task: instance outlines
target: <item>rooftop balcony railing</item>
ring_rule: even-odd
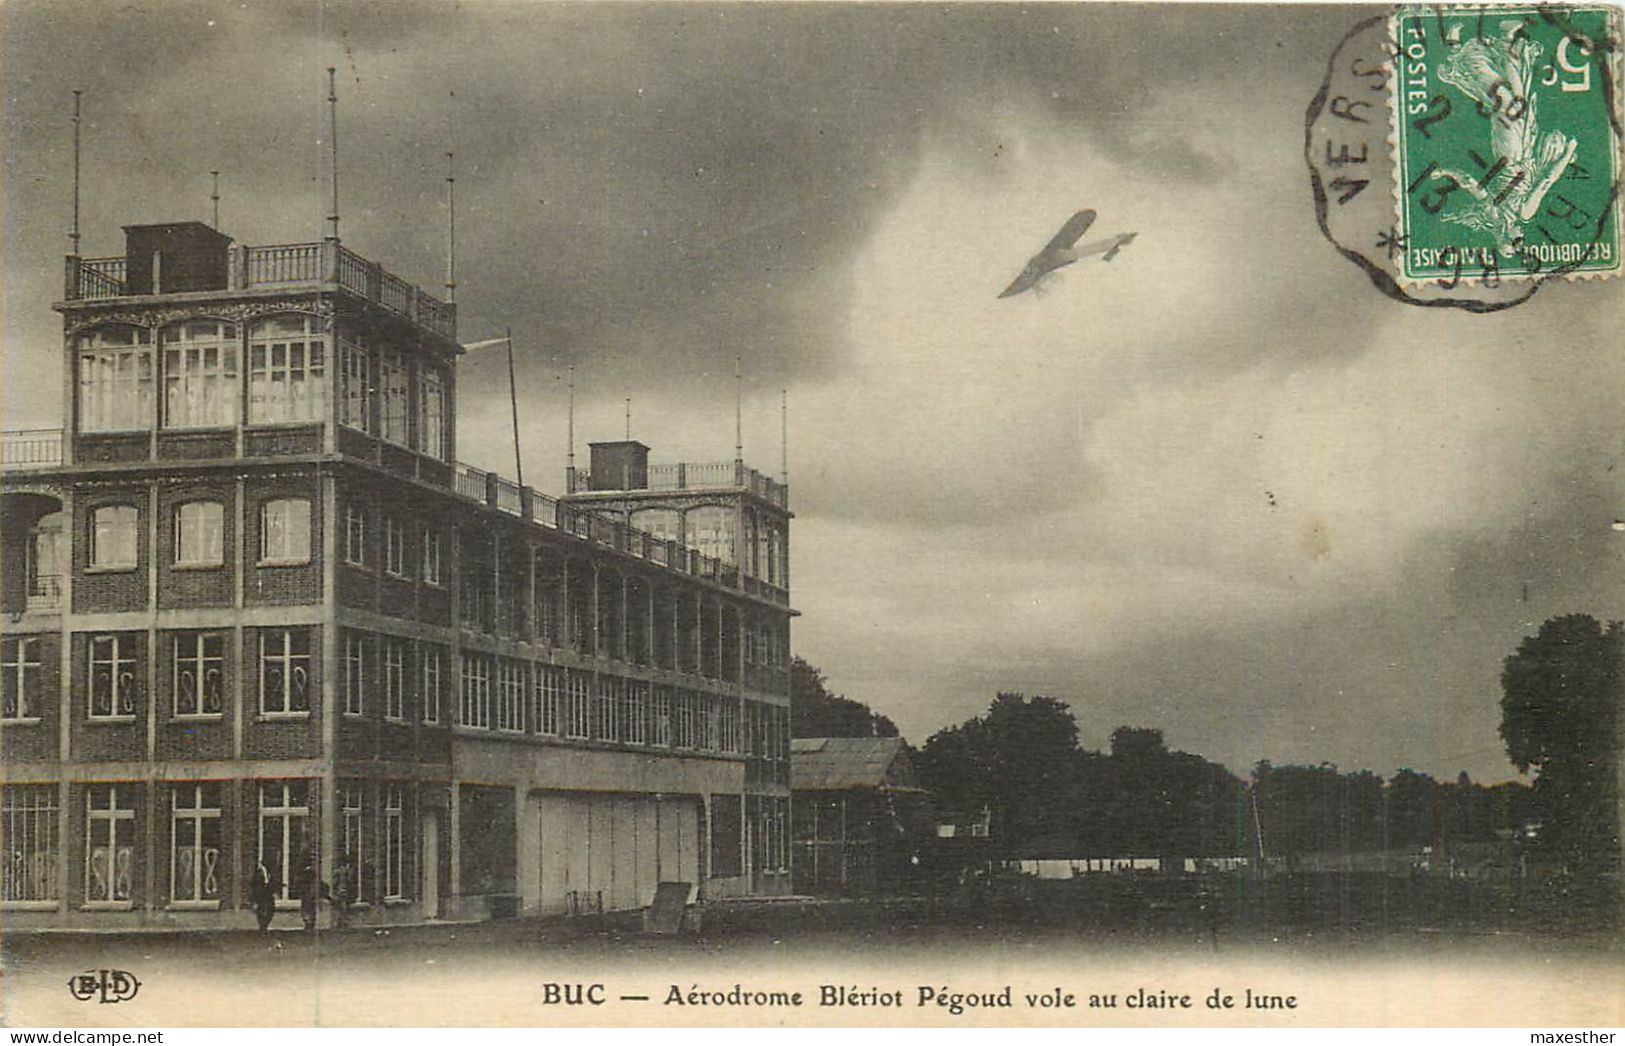
[[[327,242],[302,243],[256,246],[232,244],[227,251],[227,283],[221,290],[273,289],[328,284],[338,285],[448,338],[456,338],[456,309],[343,246]],[[65,293],[66,300],[88,300],[121,297],[128,294],[126,259],[122,257],[89,259],[68,256]]]
[[[740,461],[698,463],[671,463],[650,465],[647,470],[647,485],[643,490],[690,490],[743,489],[781,508],[788,508],[788,487]],[[590,471],[577,468],[568,476],[569,493],[589,493],[594,491]]]

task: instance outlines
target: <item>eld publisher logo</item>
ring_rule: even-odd
[[[70,992],[78,1001],[87,1002],[94,999],[103,1004],[117,1003],[134,998],[142,983],[132,974],[123,970],[100,969],[86,971],[69,978],[68,985]]]

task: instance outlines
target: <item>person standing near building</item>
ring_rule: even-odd
[[[330,896],[327,884],[320,879],[320,863],[315,855],[307,852],[299,862],[296,886],[304,928],[308,931],[316,930],[320,899]]]
[[[251,878],[248,896],[250,904],[256,915],[259,931],[262,935],[268,933],[269,926],[274,914],[276,897],[265,865],[258,861]]]

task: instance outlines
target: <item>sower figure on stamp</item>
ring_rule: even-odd
[[[252,874],[248,896],[250,904],[255,913],[260,934],[266,934],[275,911],[275,895],[267,869],[263,862],[258,862]]]

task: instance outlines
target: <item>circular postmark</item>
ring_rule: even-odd
[[[1554,276],[1569,279],[1612,275],[1619,270],[1620,127],[1614,70],[1619,50],[1608,11],[1582,23],[1571,8],[1447,7],[1385,11],[1352,26],[1328,60],[1326,76],[1306,112],[1305,151],[1317,223],[1328,243],[1365,272],[1379,291],[1401,303],[1485,313],[1523,304]]]

